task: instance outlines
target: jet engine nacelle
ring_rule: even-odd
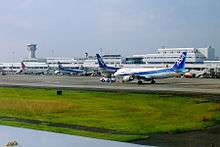
[[[124,76],[123,78],[123,82],[126,82],[134,80],[133,76],[129,76],[131,75],[127,76]]]
[[[57,70],[55,71],[54,72],[55,76],[56,75],[60,74],[60,72],[61,71]]]

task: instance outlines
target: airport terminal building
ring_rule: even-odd
[[[213,61],[216,59],[215,54],[215,49],[210,46],[206,48],[161,48],[156,51],[158,52],[153,54],[137,55],[132,56],[135,57],[142,57],[144,62],[148,64],[163,64],[165,63],[169,64],[173,63],[179,58],[179,54],[184,51],[188,52],[187,53],[187,56],[186,63],[191,64],[198,64],[205,63],[203,62],[209,60]]]
[[[160,48],[156,50],[156,53],[138,55],[134,55],[129,57],[123,57],[117,54],[106,55],[102,55],[103,60],[107,65],[115,67],[132,67],[134,68],[138,67],[155,68],[168,67],[172,66],[179,57],[181,52],[185,51],[187,52],[186,65],[187,70],[199,70],[211,69],[215,71],[220,71],[220,61],[217,61],[215,54],[215,49],[210,46],[205,48]],[[50,70],[57,70],[59,62],[64,65],[62,66],[73,68],[79,67],[84,68],[90,71],[95,70],[93,71],[98,71],[98,63],[95,56],[88,56],[87,52],[85,57],[75,58],[45,58],[43,59],[37,58],[35,54],[37,49],[37,44],[28,44],[27,47],[29,57],[20,62],[23,62],[31,68],[41,69],[46,67]],[[0,70],[4,70],[11,73],[19,71],[21,67],[21,63],[0,63]]]

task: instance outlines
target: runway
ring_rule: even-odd
[[[207,94],[220,95],[220,79],[194,79],[176,78],[156,80],[156,84],[150,84],[148,81],[144,84],[138,86],[137,81],[126,83],[118,83],[120,82],[112,83],[101,83],[98,77],[82,77],[60,76],[46,76],[42,75],[38,76],[32,75],[5,75],[0,77],[0,86],[10,86],[36,87],[59,88],[65,88],[78,89],[89,90],[112,91],[129,91],[134,92],[157,93],[171,93],[194,94]]]

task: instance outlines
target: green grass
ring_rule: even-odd
[[[82,91],[64,90],[63,95],[58,97],[55,90],[51,89],[11,88],[0,88],[0,117],[13,117],[21,119],[38,120],[45,122],[66,124],[71,125],[77,125],[95,128],[114,130],[120,133],[115,134],[98,132],[86,130],[77,130],[58,127],[52,127],[45,124],[39,124],[39,125],[20,122],[1,120],[0,124],[25,127],[29,128],[45,130],[92,137],[123,141],[127,141],[146,138],[149,135],[153,133],[172,132],[181,132],[202,129],[219,123],[220,117],[219,104],[209,102],[203,98],[193,98],[181,96],[163,96],[155,94],[138,94],[119,92],[106,92]]]

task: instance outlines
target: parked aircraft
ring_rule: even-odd
[[[114,74],[119,68],[108,66],[105,64],[102,58],[99,54],[96,54],[96,55],[100,69],[102,69],[102,71],[104,71],[106,73],[110,74]]]
[[[4,64],[0,64],[0,72],[2,75],[11,74],[15,74],[20,72],[21,70],[21,64],[19,63],[2,63]]]
[[[63,74],[61,75],[68,74],[72,75],[75,74],[81,74],[85,72],[85,71],[78,68],[79,67],[75,68],[69,67],[65,67],[60,63],[58,63],[58,70],[55,71],[55,74]]]
[[[26,65],[26,64],[22,62],[21,65],[21,70],[17,73],[28,74],[47,74],[48,72],[48,66],[47,64],[39,63],[33,63]]]
[[[166,78],[175,77],[185,72],[185,63],[187,52],[183,52],[179,58],[173,66],[174,67],[168,68],[153,69],[147,68],[122,68],[117,70],[114,74],[115,77],[122,77],[122,81],[124,82],[131,81],[135,79],[137,79],[139,84],[142,84],[143,81],[151,81],[152,85],[153,84],[155,83],[155,79],[159,79]]]
[[[99,68],[101,69],[102,73],[104,73],[105,76],[100,79],[101,82],[114,82],[117,80],[113,77],[112,76],[119,68],[108,66],[106,65],[102,58],[99,54],[96,54],[97,60],[98,60]]]
[[[193,69],[189,71],[184,74],[184,77],[187,78],[202,78],[204,75],[208,74],[208,69],[198,70],[193,70]]]

